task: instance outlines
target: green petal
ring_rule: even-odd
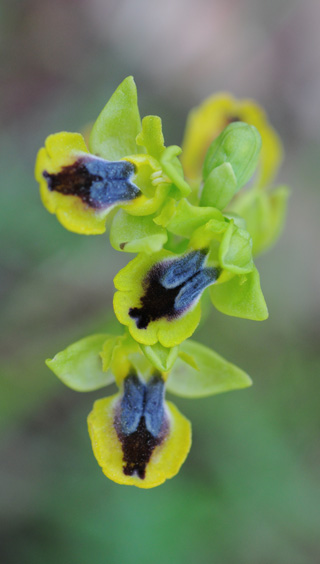
[[[231,221],[222,239],[219,251],[219,261],[221,266],[225,269],[236,274],[247,273],[253,271],[252,248],[252,243],[250,235],[246,230],[240,229],[234,225],[233,221]]]
[[[221,213],[218,209],[211,207],[202,207],[194,206],[185,199],[182,199],[178,204],[172,216],[168,220],[166,227],[170,231],[176,235],[189,238],[195,230],[212,219],[216,219],[220,221],[224,221],[223,215]]]
[[[222,209],[229,202],[232,197],[252,176],[257,166],[261,147],[261,137],[257,129],[253,126],[240,122],[229,124],[223,131],[212,143],[206,155],[203,170],[203,178],[205,183],[200,201],[201,205],[212,206],[217,207]]]
[[[159,160],[165,149],[164,143],[164,139],[162,131],[162,125],[161,118],[157,116],[150,115],[143,118],[142,123],[142,129],[138,136],[137,135],[136,141],[139,146],[145,147],[147,153],[158,160]]]
[[[112,223],[110,234],[110,240],[111,244],[115,250],[135,253],[142,252],[149,254],[161,250],[167,239],[167,233],[165,229],[155,224],[153,220],[152,216],[134,216],[127,214],[124,210],[119,210]]]
[[[144,345],[139,345],[144,354],[147,358],[153,365],[156,368],[161,372],[166,372],[170,370],[174,364],[178,355],[179,350],[178,346],[170,348],[165,347],[158,342],[154,345],[150,346]]]
[[[170,374],[166,384],[168,391],[180,396],[193,398],[198,397],[204,397],[236,389],[248,387],[252,384],[251,380],[247,374],[237,367],[227,361],[209,348],[194,341],[189,340],[181,344],[182,358],[178,358]],[[194,366],[187,361],[189,356],[193,359]]]
[[[164,171],[171,180],[174,185],[179,189],[182,196],[188,196],[191,190],[187,182],[184,180],[183,169],[181,164],[177,157],[181,152],[181,148],[177,146],[170,146],[163,152],[160,160],[162,167]]]
[[[258,271],[255,267],[251,273],[235,276],[226,282],[216,284],[210,287],[210,294],[213,305],[221,312],[228,315],[254,320],[265,320],[268,316],[268,312],[264,297],[260,285],[260,279]]]
[[[137,92],[135,83],[133,77],[129,76],[118,87],[98,117],[92,129],[90,137],[90,148],[91,152],[108,160],[118,160],[126,156],[137,153],[136,137],[141,129],[141,124],[137,100]]]
[[[106,340],[110,337],[108,334],[98,334],[87,337],[76,342],[57,354],[53,359],[47,359],[46,364],[56,375],[61,381],[73,390],[85,392],[95,390],[103,387],[113,382],[114,378],[111,372],[104,372],[100,353]]]

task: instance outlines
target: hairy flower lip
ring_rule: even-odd
[[[168,430],[164,439],[161,444],[155,445],[151,455],[145,466],[144,478],[137,475],[137,471],[131,475],[125,474],[126,463],[121,442],[114,424],[119,404],[121,400],[121,392],[113,396],[97,400],[94,404],[93,409],[88,417],[88,428],[94,454],[105,475],[116,483],[135,486],[145,489],[156,487],[177,474],[186,458],[191,446],[191,424],[178,410],[173,403],[165,401],[165,411],[168,423]]]
[[[146,468],[155,448],[161,445],[170,431],[170,426],[168,414],[164,404],[164,381],[159,373],[155,374],[148,383],[143,383],[135,372],[125,377],[122,397],[115,409],[114,426],[122,446],[124,464],[123,469],[124,474],[130,476],[136,475],[141,479],[145,479]]]
[[[62,166],[60,171],[56,173],[50,173],[46,170],[43,171],[43,175],[47,182],[49,191],[55,191],[66,196],[73,196],[79,198],[83,204],[88,206],[96,210],[104,210],[119,203],[129,201],[138,197],[141,193],[138,187],[131,182],[131,180],[135,172],[135,167],[130,161],[108,161],[92,155],[82,157],[78,157],[72,164]]]

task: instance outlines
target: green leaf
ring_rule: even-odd
[[[71,345],[63,351],[56,354],[54,358],[46,360],[46,364],[56,375],[61,381],[73,390],[84,392],[98,389],[108,385],[115,380],[111,372],[104,372],[102,366],[102,362],[100,354],[104,344],[108,338],[115,338],[107,334],[97,334],[82,339]]]
[[[254,320],[265,320],[268,316],[268,312],[264,297],[261,290],[259,273],[255,267],[249,274],[237,275],[225,282],[212,285],[209,290],[213,305],[221,312],[228,315]]]
[[[194,341],[189,339],[180,345],[181,354],[182,358],[178,358],[169,376],[166,386],[170,392],[180,396],[189,398],[204,397],[228,391],[247,387],[252,384],[251,380],[247,374],[237,367],[229,362],[209,348]],[[191,366],[190,362],[185,362],[183,355],[187,355],[193,358],[195,366]]]
[[[254,126],[239,122],[229,124],[213,142],[207,152],[204,163],[203,172],[204,186],[200,202],[200,205],[209,205],[222,209],[230,200],[235,193],[251,178],[257,165],[261,148],[261,137],[258,131]]]
[[[231,220],[221,242],[219,250],[219,260],[221,267],[236,274],[247,273],[253,270],[252,249],[252,243],[251,238],[248,232],[235,226],[233,220]]]
[[[165,149],[164,143],[164,139],[162,131],[162,123],[160,117],[151,115],[143,118],[142,123],[142,129],[136,139],[137,144],[145,148],[147,153],[158,160],[159,160]]]
[[[138,150],[136,143],[136,138],[141,129],[141,124],[137,100],[137,92],[135,83],[133,77],[129,76],[121,83],[108,102],[98,117],[92,129],[90,137],[90,148],[91,152],[107,160],[115,161],[130,155],[136,154]]]
[[[111,244],[115,250],[135,253],[142,252],[149,254],[161,250],[167,239],[167,233],[165,229],[157,225],[153,221],[153,216],[133,216],[127,213],[123,210],[119,210],[113,220],[110,232],[110,240]]]
[[[170,370],[174,364],[178,355],[179,350],[179,346],[177,346],[170,348],[165,347],[158,342],[154,345],[145,345],[139,344],[142,351],[147,358],[153,365],[157,369],[162,372],[166,372]]]
[[[181,164],[177,157],[181,152],[181,147],[173,145],[169,147],[162,153],[160,161],[163,169],[166,174],[170,179],[174,185],[178,188],[182,196],[187,197],[191,190],[190,187],[184,178],[182,165]]]

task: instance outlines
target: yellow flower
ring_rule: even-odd
[[[108,161],[89,153],[83,138],[80,134],[64,132],[48,136],[45,147],[41,148],[37,157],[35,174],[40,186],[41,197],[44,205],[49,212],[56,214],[59,221],[68,229],[77,233],[90,234],[99,234],[105,231],[106,217],[115,206],[119,206],[134,214],[146,215],[154,212],[164,200],[170,186],[159,177],[160,166],[152,157],[145,155],[137,155],[116,161]],[[142,190],[137,187],[136,182],[141,186]],[[142,193],[147,190],[147,194]]]
[[[269,123],[263,109],[255,102],[249,99],[238,100],[229,94],[220,93],[206,99],[203,103],[190,112],[187,123],[182,148],[181,160],[187,179],[194,182],[201,180],[201,172],[206,153],[211,143],[221,132],[226,126],[235,121],[241,121],[256,126],[262,138],[262,147],[257,181],[259,185],[266,185],[272,180],[276,173],[282,157],[282,146],[278,136]]]
[[[151,488],[162,484],[166,479],[171,478],[177,474],[190,449],[191,443],[191,426],[189,422],[172,403],[164,401],[164,379],[160,373],[155,373],[148,382],[142,381],[133,369],[124,380],[119,393],[113,396],[96,401],[88,419],[88,426],[94,454],[105,475],[112,480],[120,484],[133,485],[142,488]]]
[[[205,251],[192,249],[184,255],[176,255],[169,251],[164,250],[150,255],[140,254],[118,273],[114,280],[115,287],[119,290],[114,297],[114,310],[120,323],[128,326],[130,333],[135,340],[144,345],[153,345],[159,341],[164,347],[173,347],[192,335],[200,321],[201,311],[199,300],[204,289],[216,281],[220,273],[219,269],[206,266],[207,255]]]

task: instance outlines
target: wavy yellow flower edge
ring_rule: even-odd
[[[145,489],[156,487],[177,474],[186,458],[191,446],[191,424],[171,402],[165,402],[166,410],[169,421],[169,433],[162,443],[155,448],[147,465],[145,478],[141,479],[136,476],[126,476],[123,471],[123,454],[121,445],[114,426],[115,409],[119,401],[119,394],[110,397],[98,400],[94,404],[92,412],[88,415],[88,428],[94,454],[105,475],[110,479],[118,484],[135,486]]]

